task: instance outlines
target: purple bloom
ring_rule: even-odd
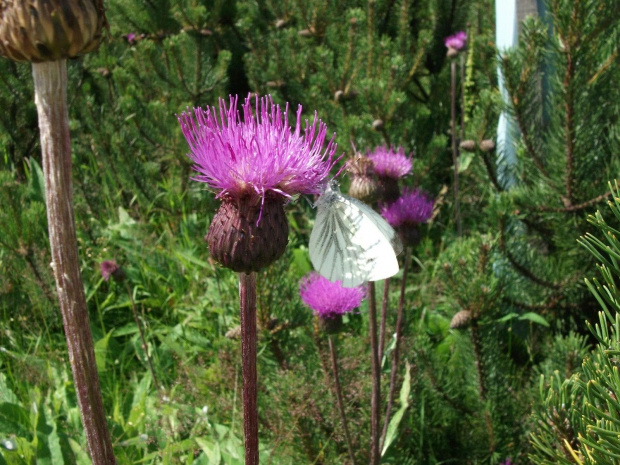
[[[384,146],[378,146],[373,152],[368,154],[368,158],[371,159],[374,164],[375,172],[378,176],[396,179],[400,178],[410,173],[412,169],[412,158],[405,155],[404,148],[400,147],[395,151],[393,148],[387,148]]]
[[[193,180],[204,182],[218,192],[218,197],[239,198],[264,198],[266,193],[272,193],[279,197],[289,198],[296,194],[317,194],[335,162],[333,158],[336,148],[334,136],[323,149],[326,135],[326,125],[315,116],[311,126],[306,119],[303,135],[301,131],[301,104],[297,110],[295,127],[293,131],[288,122],[288,103],[282,113],[280,106],[273,103],[271,96],[260,98],[256,97],[253,111],[250,97],[246,98],[242,107],[243,121],[237,108],[238,98],[230,96],[228,109],[223,99],[219,99],[219,110],[214,107],[194,108],[194,114],[183,112],[178,118],[184,135],[191,149],[189,156],[194,162],[193,169],[199,173]]]
[[[311,272],[300,281],[300,295],[303,302],[314,311],[320,318],[330,318],[350,312],[360,306],[361,302],[365,297],[365,290],[362,286],[351,288],[343,288],[341,281],[332,282],[315,272]]]
[[[128,43],[132,44],[135,42],[136,38],[136,34],[134,33],[129,33],[124,36]]]
[[[446,47],[453,49],[456,51],[460,51],[466,47],[468,37],[466,31],[460,31],[446,38],[444,42]]]
[[[394,202],[381,207],[381,214],[391,226],[397,228],[404,224],[417,224],[425,222],[431,219],[434,201],[424,192],[417,189],[405,188],[401,196]]]
[[[505,460],[507,461],[501,462],[503,463],[499,465],[511,465],[511,459],[509,458],[507,459]]]
[[[102,262],[100,266],[101,274],[103,278],[106,282],[109,281],[110,277],[119,271],[120,268],[114,260],[107,260]]]

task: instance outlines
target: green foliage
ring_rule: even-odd
[[[589,226],[582,213],[608,197],[603,183],[618,173],[620,78],[617,55],[620,16],[612,0],[550,0],[546,17],[524,23],[519,46],[500,60],[510,99],[504,104],[498,91],[491,0],[297,2],[114,0],[105,3],[111,30],[100,50],[68,64],[76,216],[80,253],[103,393],[119,464],[237,464],[243,457],[236,275],[212,263],[203,239],[218,202],[191,178],[191,167],[175,115],[189,107],[211,105],[230,94],[271,93],[277,103],[303,104],[305,118],[317,114],[337,136],[340,153],[366,152],[381,144],[401,145],[414,155],[414,173],[404,181],[436,196],[436,215],[413,254],[415,264],[404,287],[406,314],[394,407],[382,464],[482,463],[526,463],[528,451],[535,463],[578,463],[610,463],[614,462],[617,409],[615,381],[617,332],[617,230],[611,222],[618,209],[598,214]],[[28,66],[0,60],[0,361],[0,464],[88,463],[49,262],[37,126]],[[332,389],[327,344],[312,316],[297,298],[299,278],[309,271],[306,246],[314,212],[304,199],[286,206],[291,232],[286,256],[258,276],[259,367],[262,463],[345,463],[349,458]],[[370,376],[365,306],[345,320],[343,332],[337,337],[345,402],[358,464],[368,460]],[[458,140],[472,139],[476,149],[459,155],[460,199],[464,237],[454,234],[450,113],[450,66],[443,39],[460,29],[468,29],[468,51],[455,59],[464,125]],[[502,152],[482,143],[495,138],[497,116],[504,109],[514,116],[519,128],[516,165],[506,168]],[[593,334],[600,344],[578,369],[589,348],[580,322],[602,304],[606,311]],[[128,275],[125,283],[105,282],[99,274],[100,262],[114,258]],[[598,260],[605,284],[592,280],[593,299],[581,280]],[[460,311],[470,311],[470,327],[451,330],[450,320]],[[396,285],[390,289],[387,340],[395,325]],[[605,240],[588,234],[589,253],[575,244],[575,237],[601,227]],[[530,424],[526,420],[537,393],[539,375],[543,375],[542,399]],[[382,391],[386,389],[393,344],[386,344]],[[144,346],[132,315],[132,300],[147,337]],[[162,390],[157,390],[147,362],[148,352]],[[507,172],[516,178],[511,190],[502,181]],[[526,443],[531,429],[535,451]]]
[[[599,212],[588,220],[597,227],[607,243],[590,233],[579,241],[600,261],[599,270],[603,280],[602,284],[598,279],[586,280],[587,285],[603,308],[596,325],[587,324],[597,342],[595,349],[585,358],[580,370],[569,378],[562,377],[559,372],[547,377],[541,377],[540,388],[541,403],[533,416],[537,427],[531,438],[536,451],[531,455],[535,463],[546,464],[556,463],[571,464],[617,464],[620,451],[617,439],[620,431],[620,405],[616,396],[620,389],[617,358],[620,353],[620,292],[617,286],[617,280],[620,275],[620,244],[615,235],[619,232],[614,225],[620,221],[620,191],[617,181],[612,191],[613,202],[608,202],[615,219],[610,225]]]

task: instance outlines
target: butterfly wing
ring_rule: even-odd
[[[344,287],[355,287],[367,281],[373,281],[387,278],[398,272],[398,263],[392,241],[398,236],[385,220],[369,207],[361,202],[336,192],[325,193],[317,203],[318,210],[315,225],[310,236],[309,251],[312,264],[319,273],[331,281],[341,280]]]

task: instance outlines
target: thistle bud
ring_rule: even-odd
[[[495,142],[491,139],[485,139],[480,142],[479,145],[480,150],[484,152],[488,152],[494,149],[495,147]]]
[[[0,0],[0,55],[16,61],[30,61],[35,63],[60,60],[75,57],[97,49],[102,38],[102,30],[107,24],[102,0],[20,0]]]
[[[373,129],[377,131],[381,131],[384,127],[384,121],[381,119],[377,119],[373,121],[372,125]]]
[[[213,219],[205,239],[208,244],[211,255],[220,264],[237,272],[249,273],[260,270],[269,265],[282,256],[285,250],[288,240],[288,225],[281,198],[265,198],[262,205],[259,198],[254,202],[247,197],[239,199],[224,199]]]
[[[298,35],[305,38],[309,38],[314,36],[314,29],[312,28],[308,29],[305,29],[298,31]]]
[[[382,191],[378,181],[374,174],[374,163],[367,157],[363,156],[359,156],[347,162],[347,169],[351,174],[351,182],[349,190],[349,195],[360,200],[365,203],[370,204],[378,199]]]
[[[450,329],[465,329],[470,326],[471,318],[471,312],[468,310],[461,310],[454,315],[450,323]]]
[[[466,152],[475,152],[476,148],[476,143],[472,140],[463,140],[459,145],[460,149]]]

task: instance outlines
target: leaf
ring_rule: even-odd
[[[496,320],[497,322],[502,323],[507,322],[511,320],[519,317],[519,315],[518,314],[513,312],[508,314],[503,317]]]
[[[30,168],[30,179],[31,199],[45,204],[45,193],[44,176],[41,168],[37,161],[33,157],[29,157],[28,163]]]
[[[216,441],[210,440],[203,438],[195,438],[196,443],[198,444],[208,458],[208,465],[220,465],[221,459],[221,454],[219,445]]]
[[[96,365],[99,372],[105,371],[109,346],[109,341],[112,334],[114,330],[111,330],[101,339],[97,341],[94,348],[95,352]]]
[[[549,323],[547,322],[545,318],[538,314],[533,312],[529,312],[519,316],[519,320],[528,320],[546,327],[549,327]]]
[[[31,421],[28,413],[21,405],[5,402],[0,404],[0,433],[13,434],[19,436],[27,436],[31,430]]]
[[[471,152],[465,152],[460,155],[459,160],[458,168],[458,172],[461,173],[467,170],[473,159],[475,154]]]
[[[405,375],[401,389],[399,399],[401,406],[390,421],[387,431],[381,455],[384,456],[386,451],[396,438],[399,425],[403,417],[403,416],[409,405],[409,400],[411,378],[410,369],[411,367],[409,363],[406,363],[406,368]]]
[[[0,372],[0,399],[5,402],[16,404],[18,403],[17,397],[8,386],[7,379],[5,374]]]
[[[70,437],[69,436],[68,441],[72,451],[75,455],[76,461],[76,465],[91,465],[92,463],[88,454],[81,446],[79,443]]]

